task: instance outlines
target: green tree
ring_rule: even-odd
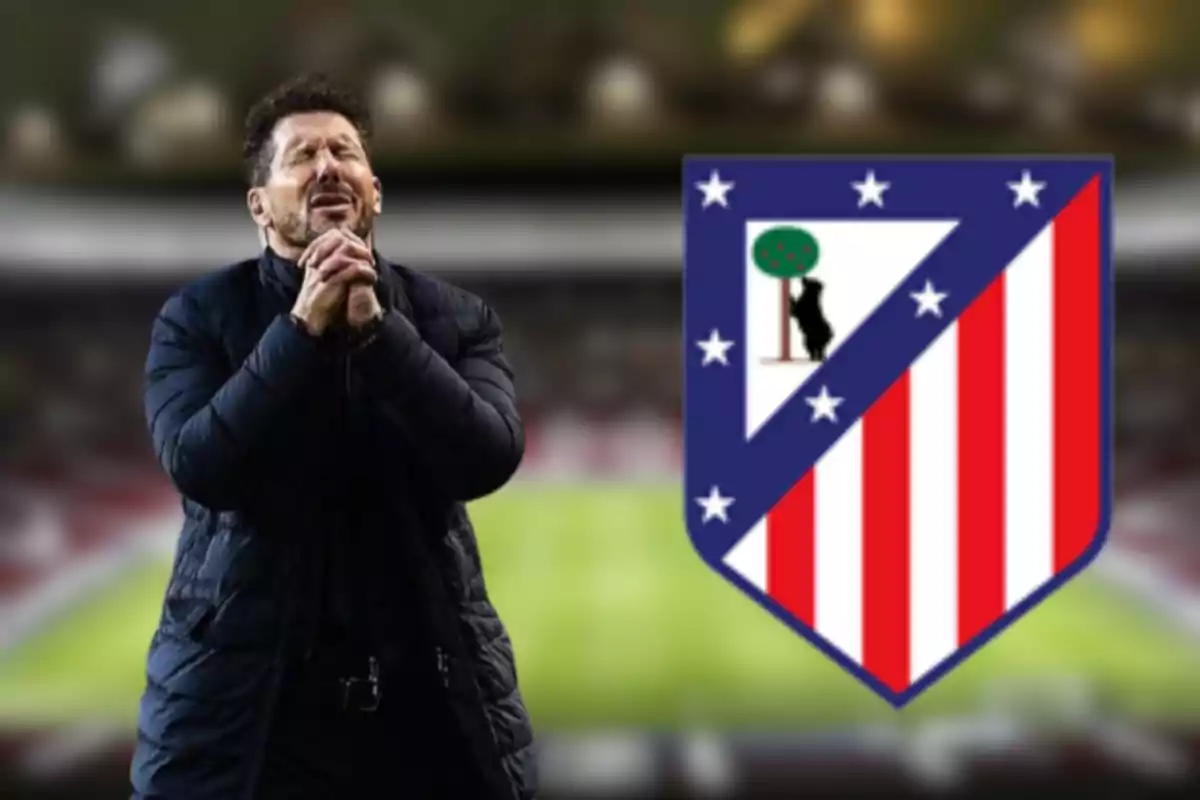
[[[816,266],[820,253],[817,241],[810,233],[800,228],[787,226],[776,226],[765,231],[756,238],[753,247],[753,256],[756,267],[765,274],[780,281],[781,291],[780,322],[780,360],[784,362],[792,361],[790,342],[790,323],[791,279],[800,277],[808,273]]]

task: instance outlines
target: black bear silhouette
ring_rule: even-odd
[[[791,298],[790,303],[791,315],[795,320],[804,338],[805,347],[811,360],[815,362],[825,361],[827,347],[833,337],[832,327],[824,315],[821,305],[821,296],[824,286],[820,281],[806,277],[801,277],[802,289],[800,296]]]

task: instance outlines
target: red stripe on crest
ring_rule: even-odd
[[[958,498],[958,550],[959,644],[965,644],[1005,612],[1005,348],[1005,282],[1003,272],[959,318],[959,409],[958,434],[959,483]]]
[[[1056,218],[1054,225],[1054,503],[1054,571],[1061,571],[1083,553],[1096,535],[1100,512],[1099,477],[1102,455],[1100,451],[1101,354],[1100,319],[1101,304],[1100,193],[1098,178],[1093,178]]]
[[[816,471],[812,468],[769,513],[767,519],[767,590],[769,595],[800,620],[811,627],[815,627],[814,603],[815,535],[815,487]]]
[[[866,669],[894,691],[902,691],[908,687],[910,674],[909,642],[910,616],[909,610],[910,408],[909,372],[905,372],[864,415],[863,422],[863,662]]]

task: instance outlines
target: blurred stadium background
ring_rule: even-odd
[[[521,678],[543,746],[544,796],[733,796],[1008,793],[1041,789],[1098,796],[1197,796],[1200,741],[1200,314],[1200,3],[1165,0],[676,0],[472,3],[445,0],[161,3],[41,1],[0,7],[0,109],[5,125],[0,220],[0,797],[127,797],[125,777],[145,654],[176,540],[179,505],[150,453],[138,392],[151,318],[168,293],[189,277],[244,257],[259,247],[243,206],[237,158],[241,114],[256,94],[298,69],[325,68],[357,84],[371,99],[381,127],[375,156],[387,190],[379,245],[393,259],[456,279],[497,306],[505,321],[530,431],[521,480],[474,506],[492,597],[513,633]],[[707,571],[686,542],[678,487],[680,392],[680,156],[690,152],[872,152],[1099,152],[1116,154],[1118,503],[1111,543],[1095,566],[899,714]]]

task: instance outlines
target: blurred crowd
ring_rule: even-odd
[[[46,458],[50,453],[89,450],[145,456],[149,453],[140,389],[151,320],[174,284],[161,280],[114,284],[92,282],[79,286],[12,283],[0,293],[0,435],[6,465]],[[535,424],[566,415],[592,421],[650,415],[668,425],[677,424],[681,408],[682,341],[680,277],[667,273],[636,278],[593,276],[473,276],[458,281],[489,299],[506,323],[506,342],[517,376],[524,413]],[[1193,423],[1200,395],[1200,283],[1123,278],[1118,281],[1115,414],[1117,452],[1132,459],[1200,468],[1200,430]]]
[[[1133,456],[1157,454],[1171,461],[1200,468],[1200,432],[1194,423],[1196,412],[1200,407],[1200,320],[1195,312],[1200,306],[1200,284],[1191,279],[1182,281],[1119,281],[1117,296],[1117,332],[1115,356],[1116,380],[1116,444],[1119,452]]]
[[[134,284],[89,282],[84,286],[11,283],[0,294],[0,434],[3,462],[9,466],[55,453],[86,450],[147,455],[149,443],[139,392],[152,319],[174,284],[161,280]],[[498,309],[506,328],[506,346],[516,371],[524,412],[532,422],[569,413],[593,419],[649,414],[668,422],[679,418],[682,362],[680,294],[678,276],[651,276],[630,284],[628,280],[601,276],[556,280],[543,277],[498,279],[480,276],[458,282],[486,297]]]

